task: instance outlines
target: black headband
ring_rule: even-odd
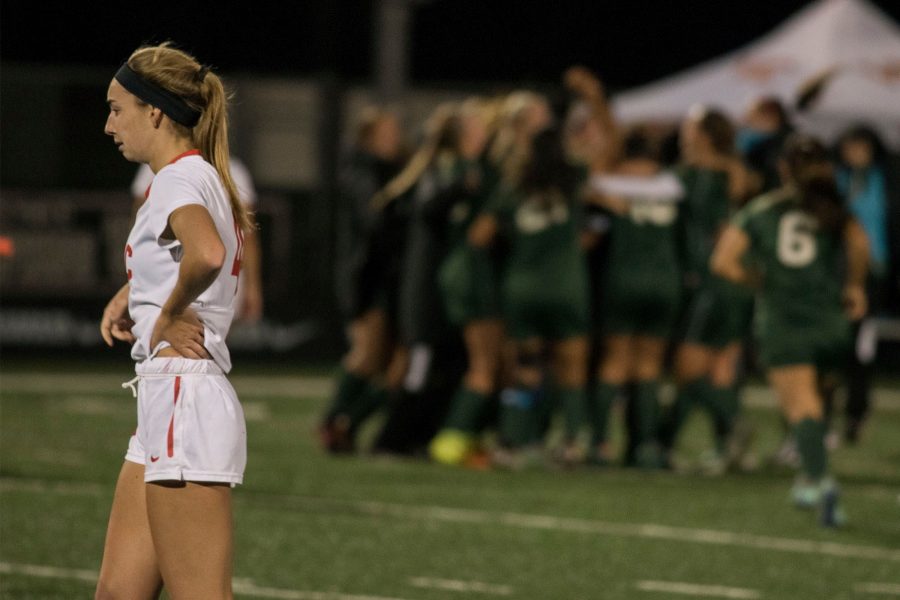
[[[120,68],[115,75],[115,79],[128,91],[143,101],[158,108],[166,115],[177,123],[189,127],[195,126],[200,118],[201,112],[188,105],[185,100],[140,76],[125,63]]]

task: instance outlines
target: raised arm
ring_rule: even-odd
[[[599,78],[586,68],[581,66],[573,66],[566,70],[564,77],[565,86],[574,94],[590,106],[593,117],[600,127],[606,139],[603,155],[597,160],[606,166],[610,166],[618,159],[621,143],[621,132],[609,106],[603,85]]]

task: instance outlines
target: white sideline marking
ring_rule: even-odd
[[[24,575],[34,577],[42,578],[65,579],[77,580],[92,583],[96,583],[98,577],[98,573],[90,570],[78,569],[60,568],[42,565],[18,564],[12,563],[0,562],[0,573]]]
[[[854,591],[859,593],[889,595],[900,596],[900,584],[894,583],[857,583],[854,587]]]
[[[365,595],[345,594],[334,592],[302,591],[263,587],[257,586],[247,578],[233,579],[233,591],[237,594],[244,594],[253,596],[286,600],[405,600],[400,598]],[[39,578],[47,578],[77,580],[95,584],[98,579],[98,572],[90,570],[62,568],[41,565],[35,565],[0,562],[0,573],[22,575]]]
[[[558,517],[550,515],[527,514],[432,506],[422,506],[345,500],[330,498],[258,493],[252,493],[241,498],[250,504],[254,498],[301,502],[313,505],[342,505],[366,514],[404,519],[414,518],[447,522],[492,525],[500,524],[519,528],[564,531],[586,534],[644,538],[779,551],[803,554],[820,555],[893,562],[900,562],[900,550],[891,548],[768,536],[707,529],[679,527],[645,523],[617,523],[588,519]],[[94,495],[111,493],[112,488],[96,484],[56,483],[0,477],[0,490],[6,491],[47,492]]]
[[[254,596],[287,600],[405,600],[401,598],[366,595],[345,594],[334,592],[300,591],[263,587],[245,581],[233,582],[233,592],[237,594],[244,594]]]
[[[644,523],[614,523],[595,520],[503,512],[498,513],[476,510],[365,502],[346,502],[373,515],[384,515],[407,519],[411,517],[450,522],[494,525],[499,524],[528,529],[539,529],[614,536],[645,538],[780,551],[797,553],[900,562],[900,550],[889,548],[757,535],[716,530],[688,528]]]
[[[414,577],[409,580],[410,585],[421,588],[427,588],[466,593],[472,592],[495,595],[506,596],[512,595],[513,591],[512,587],[505,585],[490,584],[481,582],[473,581],[451,580],[447,579],[423,577]]]
[[[3,373],[0,379],[0,390],[3,394],[17,392],[57,394],[64,389],[68,395],[82,394],[86,395],[107,392],[125,400],[132,400],[131,392],[121,389],[122,382],[133,377],[133,368],[125,367],[109,374],[97,373],[80,374],[76,373]],[[229,377],[239,396],[263,396],[270,395],[297,398],[329,396],[334,390],[334,381],[331,377],[317,376],[249,376],[236,375]]]
[[[95,373],[3,373],[0,383],[0,393],[19,392],[42,393],[53,394],[64,388],[68,394],[89,394],[104,390],[113,393],[121,392],[130,397],[120,386],[121,382],[131,377],[132,372],[127,364],[122,369],[111,374]],[[319,397],[333,394],[335,379],[325,376],[275,375],[268,376],[246,375],[233,375],[229,377],[239,396],[254,397],[270,395],[297,398]],[[742,402],[746,407],[773,409],[777,408],[776,398],[768,386],[754,384],[743,387]],[[900,389],[890,382],[874,388],[872,403],[876,411],[900,412]]]
[[[760,598],[760,593],[754,590],[742,588],[708,585],[703,585],[680,582],[652,581],[640,581],[636,583],[636,588],[642,591],[661,592],[697,596],[716,597],[732,599],[745,599],[750,600]]]

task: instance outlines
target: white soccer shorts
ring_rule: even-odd
[[[145,481],[171,481],[241,483],[246,463],[246,427],[243,411],[232,386],[214,361],[159,357],[144,360],[136,365],[137,380],[138,428],[129,443],[125,459],[145,466]]]

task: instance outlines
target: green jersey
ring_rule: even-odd
[[[841,298],[842,281],[841,270],[842,246],[839,238],[820,229],[815,217],[802,210],[796,197],[789,189],[779,189],[757,198],[736,214],[732,222],[750,237],[750,260],[763,274],[763,285],[757,302],[756,327],[767,355],[773,356],[773,349],[786,349],[775,353],[778,359],[768,360],[770,364],[817,362],[821,356],[833,353],[845,344],[848,324],[843,312]],[[806,352],[806,347],[815,347],[815,352]]]
[[[584,334],[587,328],[588,314],[588,279],[585,258],[580,245],[581,217],[581,206],[577,199],[555,192],[525,196],[519,191],[502,187],[491,201],[490,210],[498,215],[503,229],[509,239],[509,253],[505,270],[503,288],[504,309],[514,334],[518,337],[537,336],[558,339]]]
[[[680,217],[681,248],[684,267],[687,274],[687,292],[682,333],[685,341],[713,348],[722,348],[746,335],[752,312],[752,293],[748,289],[711,275],[709,264],[719,233],[730,217],[729,176],[727,171],[684,166],[676,170],[685,190]]]
[[[444,223],[448,252],[438,271],[438,280],[447,315],[453,325],[462,326],[473,320],[496,317],[499,313],[498,287],[493,258],[488,250],[472,248],[468,243],[467,237],[470,226],[485,207],[488,198],[498,180],[496,171],[483,161],[466,161],[458,160],[453,167],[453,179],[456,183],[448,188],[447,194],[438,196],[437,200],[445,203],[446,218]]]
[[[685,194],[682,204],[680,218],[685,269],[699,280],[705,280],[709,274],[709,261],[719,232],[730,216],[729,183],[728,173],[724,171],[685,166],[678,169],[677,174],[683,183]]]
[[[490,195],[496,187],[498,180],[498,175],[495,169],[484,161],[465,161],[459,160],[453,168],[455,178],[460,181],[460,191],[448,209],[447,218],[447,237],[448,245],[452,248],[461,244],[465,244],[469,227],[484,208]],[[464,189],[468,178],[474,179],[476,183],[471,192]]]
[[[649,198],[629,198],[628,213],[613,216],[610,238],[609,259],[604,288],[605,304],[604,330],[611,334],[647,335],[657,337],[669,337],[675,324],[682,288],[680,263],[678,255],[677,232],[678,203],[671,200],[660,201]]]

